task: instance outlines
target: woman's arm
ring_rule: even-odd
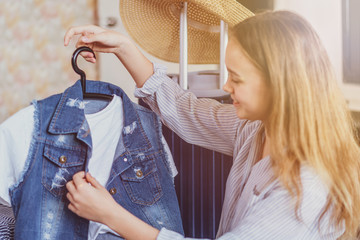
[[[64,45],[67,46],[72,38],[77,35],[81,36],[77,43],[77,47],[84,46],[90,47],[94,52],[113,53],[115,54],[125,67],[133,78],[137,86],[138,87],[142,87],[145,82],[153,73],[153,67],[151,62],[144,56],[130,39],[120,33],[93,25],[87,25],[85,26],[71,27],[66,33],[64,39]],[[88,61],[94,63],[97,61],[91,52],[84,52],[80,54]]]
[[[73,180],[68,182],[66,186],[68,190],[67,197],[71,203],[68,206],[69,209],[81,217],[97,222],[103,223],[112,229],[126,239],[138,239],[151,240],[156,239],[159,232],[159,230],[147,224],[129,212],[117,203],[103,186],[97,182],[97,180],[90,175],[90,173],[85,174],[84,172],[79,172],[73,176]]]
[[[277,181],[273,183],[266,188],[258,195],[251,189],[245,193],[248,199],[253,204],[245,206],[246,207],[244,216],[234,216],[235,218],[241,217],[232,228],[231,232],[223,232],[219,240],[250,239],[336,239],[342,235],[345,227],[341,226],[336,227],[331,221],[331,213],[327,212],[319,223],[319,219],[327,201],[328,190],[318,177],[310,169],[302,169],[303,198],[297,216],[295,212],[295,204],[294,200],[287,190]],[[80,172],[75,174],[72,181],[68,182],[66,186],[69,191],[67,196],[70,201],[69,209],[78,215],[93,221],[100,222],[108,226],[126,239],[145,239],[171,240],[194,239],[192,238],[185,238],[177,233],[164,228],[160,231],[150,226],[133,215],[115,202],[110,194],[93,178],[88,173],[85,180],[84,172]]]
[[[151,109],[159,115],[163,123],[175,132],[179,136],[187,142],[193,144],[197,145],[229,155],[233,155],[234,147],[238,131],[245,122],[237,117],[235,109],[231,104],[222,104],[213,99],[205,98],[197,98],[193,93],[184,90],[167,76],[165,68],[158,64],[154,63],[154,74],[149,78],[141,89],[136,89],[135,96],[140,97],[149,105]]]
[[[155,71],[152,63],[141,53],[130,39],[119,33],[92,25],[70,28],[65,35],[64,40],[65,47],[69,44],[70,40],[73,36],[80,35],[77,46],[87,46],[91,48],[96,52],[110,53],[114,53],[126,68],[133,78],[137,86],[145,95],[137,97],[143,97],[153,111],[160,115],[163,122],[187,142],[220,152],[232,156],[237,132],[240,122],[236,115],[234,107],[230,105],[225,105],[210,99],[197,99],[194,94],[186,92],[168,78],[165,70],[155,72],[157,68],[155,63]],[[86,52],[80,53],[87,61],[92,62],[96,61],[92,53]],[[150,82],[150,84],[145,84],[145,82]],[[153,85],[149,87],[144,87],[146,86]]]

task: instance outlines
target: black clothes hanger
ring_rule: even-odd
[[[114,98],[112,97],[114,96],[105,94],[97,93],[87,93],[86,90],[86,76],[84,71],[80,69],[77,65],[77,58],[79,54],[83,51],[87,51],[93,53],[95,57],[95,53],[94,52],[91,48],[83,46],[78,48],[74,51],[72,58],[72,66],[75,72],[79,74],[81,78],[81,82],[83,93],[83,98],[93,98],[110,100],[110,101]]]

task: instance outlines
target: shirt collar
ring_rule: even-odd
[[[72,86],[65,90],[62,94],[51,121],[48,129],[49,133],[56,134],[62,134],[79,133],[87,124],[84,111],[85,104],[82,91],[81,81],[79,80]],[[143,128],[137,112],[132,102],[121,88],[112,84],[104,82],[87,80],[86,84],[87,92],[112,95],[114,94],[122,98],[124,118],[123,117],[124,124],[123,133],[122,131],[125,146],[130,149],[147,149],[151,147],[150,143]]]

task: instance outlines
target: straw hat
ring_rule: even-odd
[[[131,37],[147,52],[160,59],[172,62],[179,62],[179,43],[180,13],[184,0],[120,0],[120,13],[124,26]],[[220,20],[224,21],[231,27],[250,16],[254,15],[253,13],[235,0],[187,0],[188,4],[188,9],[187,13],[188,19],[188,64],[213,64],[219,62]]]

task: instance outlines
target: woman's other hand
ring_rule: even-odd
[[[65,187],[70,191],[66,195],[70,202],[68,206],[69,209],[81,217],[97,222],[103,223],[125,238],[130,240],[135,239],[153,240],[157,238],[159,230],[147,224],[135,216],[118,204],[116,202],[105,188],[97,182],[98,181],[88,173],[86,175],[83,171],[77,173],[73,176],[73,180],[68,182]]]
[[[70,202],[68,206],[69,209],[81,217],[94,221],[103,223],[108,216],[116,207],[118,205],[113,198],[105,188],[94,178],[87,172],[86,177],[84,171],[76,173],[73,177],[73,180],[68,182],[66,185],[68,192],[66,196]]]

